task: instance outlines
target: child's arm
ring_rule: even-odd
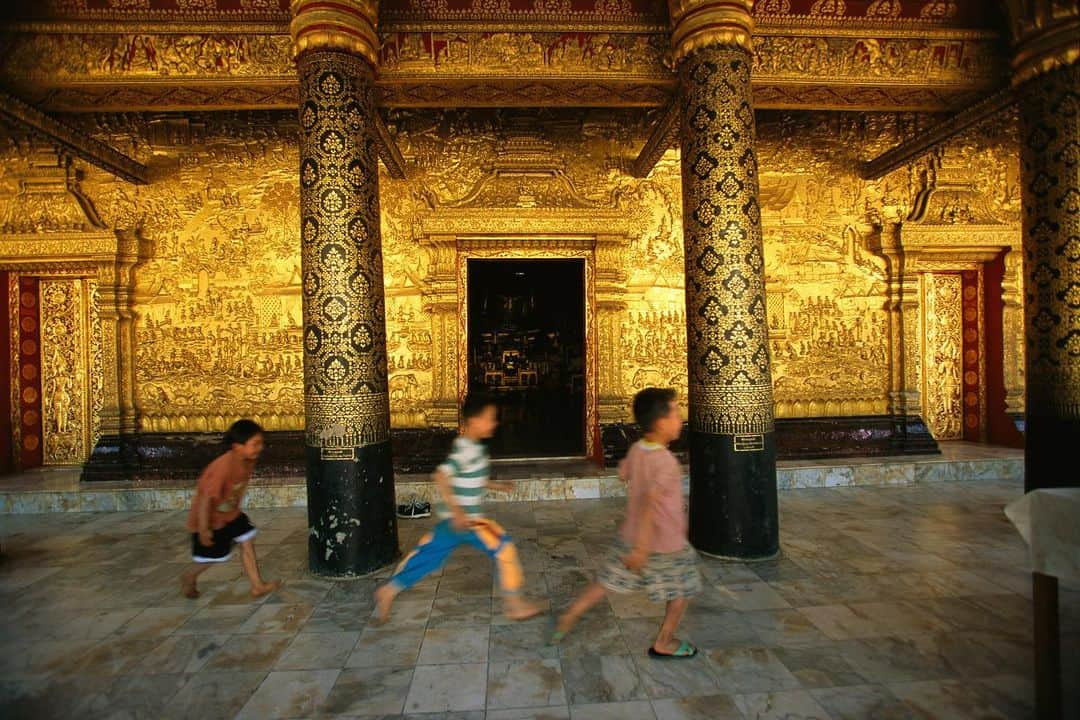
[[[207,494],[203,494],[198,501],[198,510],[197,514],[199,543],[205,547],[211,546],[213,542],[213,536],[210,527],[210,506],[213,499]]]
[[[454,500],[449,476],[440,468],[433,473],[432,477],[447,507],[452,514],[452,524],[455,529],[462,530],[466,528],[468,524],[465,514]]]
[[[622,559],[628,569],[637,572],[644,566],[648,558],[653,532],[652,514],[657,492],[655,485],[648,492],[641,505],[637,519],[637,525],[638,531],[632,551]]]

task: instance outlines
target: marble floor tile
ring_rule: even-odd
[[[567,703],[560,663],[556,658],[545,660],[522,660],[498,662],[491,662],[488,666],[487,695],[487,709],[531,707],[543,707]]]
[[[173,635],[165,638],[147,655],[143,657],[133,672],[143,674],[195,673],[202,669],[215,653],[222,649],[229,636],[225,635]]]
[[[403,594],[401,599],[397,599],[393,604],[390,617],[383,627],[388,628],[423,627],[427,625],[432,612],[433,598],[422,599],[415,596],[410,590],[407,594]]]
[[[627,620],[619,621],[609,610],[605,611],[595,608],[586,615],[560,643],[558,650],[561,657],[571,657],[584,654],[621,655],[629,653],[628,640],[624,639],[624,630],[627,626],[644,623],[649,626],[654,626],[655,622],[651,620]],[[639,647],[643,651],[647,648],[651,638]]]
[[[650,658],[645,652],[633,656],[641,680],[647,694],[651,699],[721,694],[721,688],[719,680],[711,663],[701,654],[693,658],[675,660]]]
[[[362,631],[345,664],[345,668],[393,666],[411,666],[416,664],[425,632],[422,625],[403,628],[369,628]]]
[[[270,672],[265,679],[236,716],[236,720],[272,720],[310,716],[321,706],[329,694],[337,679],[340,671],[334,670],[310,670]]]
[[[491,628],[486,626],[466,626],[461,628],[445,627],[430,627],[425,633],[417,664],[422,665],[456,663],[480,663],[487,662]]]
[[[274,665],[276,670],[318,670],[344,667],[359,638],[359,632],[345,632],[332,634],[297,634]]]
[[[364,601],[335,603],[330,601],[324,601],[313,609],[307,619],[301,626],[299,632],[304,633],[327,633],[357,631],[363,630],[369,625],[373,604]]]
[[[489,710],[486,714],[486,720],[570,720],[570,710],[566,705],[540,708],[522,708],[495,710]]]
[[[493,601],[490,596],[466,596],[455,595],[435,598],[428,621],[429,627],[448,627],[455,628],[470,625],[488,626],[492,619],[492,607]]]
[[[830,714],[820,706],[811,694],[805,691],[792,690],[781,692],[741,695],[735,697],[736,705],[747,720],[829,720]]]
[[[658,720],[743,720],[744,716],[735,703],[732,697],[724,695],[713,695],[711,696],[698,696],[674,699],[652,700],[652,706]]]
[[[405,705],[406,713],[435,713],[453,711],[482,710],[486,705],[487,681],[487,665],[482,663],[469,664],[416,666]]]
[[[270,604],[259,607],[235,632],[242,634],[251,633],[295,633],[301,628],[313,611],[311,604],[302,603],[300,604]]]
[[[837,720],[914,720],[912,709],[883,686],[877,685],[851,685],[842,687],[822,688],[811,690],[811,696]]]
[[[598,703],[607,703],[643,699],[648,699],[634,660],[628,655],[581,655],[562,659],[562,673],[568,700],[571,705]]]
[[[238,669],[268,671],[272,669],[293,639],[292,634],[261,634],[257,635],[233,635],[226,638],[201,669],[209,671],[219,670],[226,671]]]
[[[866,681],[856,668],[846,659],[838,646],[830,644],[813,647],[780,647],[774,648],[775,655],[793,675],[797,678],[804,688],[821,688],[862,684]]]
[[[881,684],[939,679],[954,677],[956,672],[945,659],[923,648],[916,638],[899,638],[887,637],[870,639],[841,641],[836,644],[844,658],[870,682]]]
[[[102,718],[129,718],[133,720],[152,720],[160,717],[172,699],[188,680],[187,675],[177,673],[148,676],[131,675],[119,678],[106,689],[86,697],[73,714],[81,719]]]
[[[770,692],[800,688],[800,682],[770,649],[762,647],[743,647],[712,650],[705,655],[713,666],[720,692],[731,695]]]
[[[267,676],[265,672],[229,671],[197,672],[173,698],[172,702],[165,707],[162,716],[168,720],[232,720]]]
[[[553,621],[548,617],[538,617],[526,621],[507,624],[495,624],[491,625],[488,659],[494,661],[541,659],[558,658],[559,648],[548,643],[552,633]]]
[[[570,706],[570,720],[655,720],[656,716],[650,703],[646,701],[633,701],[627,702]]]
[[[402,712],[413,676],[413,667],[364,667],[342,669],[329,694],[319,707],[321,714],[333,716],[340,715],[356,715],[397,714]]]
[[[1024,720],[1035,718],[1035,689],[1031,672],[1020,675],[994,675],[972,681],[973,686],[985,700],[991,704],[996,710],[1011,719]],[[1080,716],[1080,695],[1075,688],[1070,690],[1068,686],[1069,675],[1065,679],[1063,714],[1066,718]]]
[[[988,720],[1005,720],[1007,716],[1000,712],[977,688],[966,682],[946,680],[893,684],[888,685],[889,691],[907,704],[918,718],[935,719],[956,718]]]
[[[258,607],[253,605],[226,605],[220,606],[203,608],[190,617],[185,623],[175,630],[175,634],[184,635],[233,634],[254,614]]]
[[[770,647],[812,647],[828,644],[830,640],[805,614],[795,609],[784,609],[780,610],[751,612],[742,614],[742,616],[760,640],[762,645]]]

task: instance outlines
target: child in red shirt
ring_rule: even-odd
[[[599,570],[597,580],[583,592],[559,619],[551,641],[558,643],[583,614],[604,598],[606,592],[627,593],[645,589],[653,602],[666,602],[666,616],[648,652],[654,658],[689,658],[698,654],[695,645],[675,638],[675,632],[688,606],[689,598],[701,591],[701,583],[696,554],[688,542],[680,464],[667,446],[680,436],[682,419],[674,390],[647,387],[636,395],[633,402],[634,415],[644,434],[643,439],[634,444],[618,469],[620,477],[627,485],[627,514],[612,552]]]
[[[257,531],[240,506],[256,461],[264,447],[263,429],[252,420],[243,419],[234,423],[225,434],[225,444],[228,450],[208,465],[200,476],[187,524],[192,540],[192,558],[194,565],[180,578],[182,593],[189,598],[198,598],[197,577],[213,563],[225,562],[231,557],[234,543],[240,545],[244,570],[251,584],[251,595],[256,598],[271,592],[280,586],[279,582],[264,582],[259,573],[253,540]]]

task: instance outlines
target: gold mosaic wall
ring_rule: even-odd
[[[75,119],[87,130],[150,166],[153,183],[139,188],[90,169],[81,185],[106,227],[135,232],[150,248],[134,270],[136,323],[134,400],[144,431],[221,430],[238,415],[254,416],[270,428],[303,428],[298,157],[293,113],[216,114],[181,118],[113,115]],[[398,111],[387,118],[411,174],[406,181],[380,177],[392,422],[397,427],[429,424],[434,374],[444,355],[433,345],[429,271],[436,251],[419,243],[424,218],[448,209],[473,217],[479,234],[493,208],[545,209],[548,214],[617,211],[632,231],[617,256],[626,277],[619,364],[601,377],[619,377],[626,398],[645,385],[664,384],[686,390],[681,204],[678,157],[669,150],[647,179],[635,179],[627,173],[649,130],[639,111],[533,113]],[[905,218],[916,196],[933,179],[933,158],[874,182],[860,181],[853,165],[896,143],[927,120],[915,116],[759,113],[759,155],[772,366],[778,417],[888,413],[894,349],[890,344],[887,261],[876,251],[875,225]],[[965,157],[998,218],[1019,237],[1018,150],[1010,120],[972,132],[949,147]],[[543,164],[544,172],[498,175],[509,162]],[[0,189],[11,170],[11,161],[0,165]],[[615,360],[601,350],[599,364]]]

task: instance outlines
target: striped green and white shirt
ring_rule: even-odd
[[[460,507],[467,517],[474,518],[483,517],[482,500],[490,474],[490,460],[485,444],[459,436],[454,440],[449,457],[437,468],[450,479],[451,491],[455,503]],[[452,514],[440,497],[435,504],[436,513],[442,520],[451,518]]]

